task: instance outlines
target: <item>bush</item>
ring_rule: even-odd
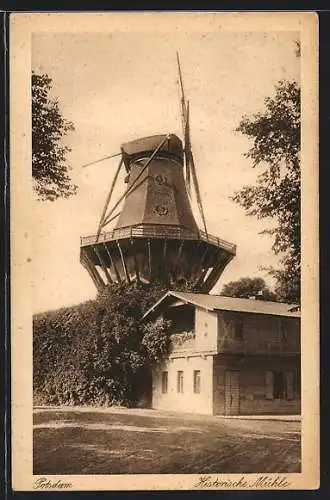
[[[141,319],[145,311],[166,292],[160,285],[150,287],[131,285],[110,285],[94,300],[72,307],[36,315],[33,320],[33,355],[34,359],[33,380],[35,404],[70,405],[135,405],[151,391],[151,366],[168,355],[169,347],[168,322],[158,320],[153,324],[144,324]]]

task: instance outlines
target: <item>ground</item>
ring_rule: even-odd
[[[34,412],[34,474],[156,474],[169,473],[173,474],[186,473],[287,473],[300,471],[300,422],[295,421],[238,419],[167,413],[153,410],[134,410],[118,408],[105,409],[79,408],[37,408]]]

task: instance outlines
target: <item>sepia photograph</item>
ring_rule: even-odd
[[[311,13],[200,13],[15,14],[11,19],[11,198],[13,487],[19,490],[274,489],[317,488],[319,475],[318,454],[318,276],[317,39],[317,16]]]

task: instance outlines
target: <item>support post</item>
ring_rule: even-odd
[[[88,249],[84,250],[81,256],[81,261],[84,266],[90,275],[97,289],[97,290],[101,291],[104,289],[105,285],[95,266],[91,261],[89,256],[88,255]]]
[[[198,258],[199,250],[201,245],[201,241],[198,241],[198,243],[196,246],[196,248],[194,254],[192,268],[191,266],[190,280],[193,280],[195,272],[197,266],[199,261],[197,258]]]
[[[121,281],[121,278],[117,268],[113,259],[110,251],[106,244],[104,243],[105,248],[107,253],[112,267],[113,267],[118,283],[122,282]]]
[[[184,244],[184,241],[186,240],[181,240],[181,241],[178,251],[174,264],[175,267],[178,263],[180,259],[182,252]]]
[[[204,283],[201,291],[205,291],[206,293],[214,287],[220,276],[228,261],[227,260],[222,254],[221,250],[219,250],[219,253],[217,261],[213,268],[213,269],[208,277],[205,281]]]
[[[211,254],[201,274],[195,284],[196,287],[200,287],[203,282],[204,279],[210,266],[211,266],[212,260],[214,260],[216,258],[218,249],[216,249],[215,253],[210,252],[212,253]]]
[[[131,246],[133,258],[135,270],[136,278],[137,282],[140,282],[140,276],[138,263],[136,255],[136,247],[135,243],[133,239],[131,239]]]
[[[107,267],[101,255],[99,250],[96,245],[92,247],[97,256],[104,273],[108,281],[108,283],[112,283],[113,280],[112,280],[111,276],[108,271]]]
[[[131,282],[127,268],[123,253],[119,241],[117,241],[117,243],[120,254],[123,267],[126,279],[128,284],[132,283]]]
[[[167,249],[167,239],[164,239],[163,249],[162,256],[163,261],[162,264],[163,270],[163,274],[164,282],[168,284],[169,280],[168,272],[167,259],[166,261]]]

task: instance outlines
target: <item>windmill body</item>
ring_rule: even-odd
[[[126,196],[124,208],[119,218],[116,228],[121,228],[138,225],[162,226],[162,225],[174,227],[184,230],[196,231],[197,227],[191,209],[183,175],[183,150],[181,141],[176,135],[170,135],[168,139],[164,135],[149,137],[130,142],[122,146],[124,161],[128,174],[127,178],[128,186],[133,188]],[[164,139],[165,143],[137,181],[136,180],[151,154]]]
[[[158,283],[173,289],[179,284],[188,283],[197,291],[207,293],[213,288],[226,266],[235,255],[236,246],[209,234],[208,235],[191,147],[189,123],[189,103],[186,104],[182,93],[182,114],[185,143],[184,148],[181,139],[173,134],[144,137],[122,145],[120,161],[104,207],[96,235],[81,237],[80,260],[89,273],[99,291],[109,284],[113,282],[131,282]],[[121,168],[125,168],[126,172],[124,193],[111,209],[108,209],[116,181]],[[192,186],[195,193],[203,224],[203,230],[199,229],[193,214],[190,201]],[[116,218],[116,223],[112,230],[106,229]],[[182,90],[181,70],[179,65],[179,72]]]

